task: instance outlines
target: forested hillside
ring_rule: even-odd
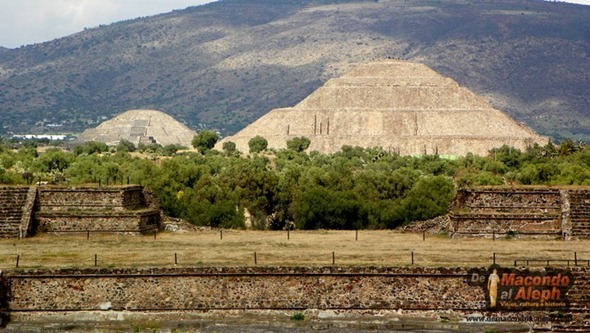
[[[485,157],[470,155],[453,160],[444,159],[434,155],[418,157],[402,156],[377,148],[368,149],[346,146],[339,152],[329,155],[305,152],[306,140],[299,138],[288,143],[289,149],[274,151],[263,150],[264,146],[253,140],[251,155],[240,156],[229,143],[220,151],[202,148],[213,146],[214,140],[193,141],[201,152],[181,150],[177,146],[142,145],[136,147],[128,141],[110,148],[103,144],[90,142],[69,152],[50,147],[40,154],[31,141],[16,149],[11,149],[11,144],[5,142],[0,148],[0,184],[30,183],[41,180],[56,184],[101,184],[140,183],[158,194],[165,214],[185,219],[196,225],[230,228],[244,228],[246,210],[251,217],[253,228],[280,229],[286,228],[319,229],[393,228],[417,220],[429,219],[446,213],[457,187],[480,185],[536,184],[557,185],[590,185],[590,148],[565,140],[561,145],[533,146],[523,152],[507,146],[492,151]]]
[[[101,117],[110,117],[130,109],[157,109],[165,112],[195,129],[204,127],[221,129],[223,134],[232,134],[273,108],[293,106],[326,81],[363,62],[386,57],[401,58],[423,63],[488,99],[494,106],[545,135],[549,135],[558,141],[563,137],[588,140],[590,132],[590,37],[590,6],[531,0],[494,1],[430,0],[311,0],[225,0],[170,13],[91,28],[79,33],[44,43],[9,50],[0,48],[0,132],[80,132]]]

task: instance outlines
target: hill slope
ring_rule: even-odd
[[[386,57],[401,58],[423,63],[489,100],[492,105],[543,134],[558,138],[565,136],[590,140],[590,48],[590,6],[522,0],[473,2],[456,0],[424,1],[383,0],[369,1],[226,0],[166,14],[103,26],[49,42],[0,52],[0,123],[5,131],[47,130],[32,125],[44,119],[48,122],[72,121],[63,128],[78,131],[91,126],[88,122],[102,116],[110,117],[129,109],[144,108],[162,110],[195,129],[201,124],[222,129],[224,134],[234,133],[273,108],[293,106],[329,79],[340,75],[360,63]]]

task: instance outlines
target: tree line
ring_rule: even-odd
[[[113,148],[103,143],[89,142],[69,150],[48,146],[41,151],[34,140],[17,144],[4,140],[0,145],[0,182],[6,184],[25,184],[40,180],[54,184],[121,183],[138,183],[158,194],[164,214],[184,219],[196,225],[230,228],[285,229],[364,229],[396,228],[412,221],[430,219],[446,213],[457,188],[486,185],[588,185],[590,181],[590,148],[566,139],[560,145],[532,146],[523,151],[507,146],[491,150],[487,156],[468,155],[451,159],[435,155],[403,156],[382,149],[345,146],[337,153],[323,154],[308,150],[310,140],[302,137],[290,140],[286,149],[270,150],[262,136],[251,140],[249,154],[239,153],[231,142],[226,142],[221,151],[213,149],[219,137],[209,131],[202,131],[193,141],[194,150],[178,146],[136,145],[124,140]]]

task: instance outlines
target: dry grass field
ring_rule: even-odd
[[[86,233],[61,235],[40,235],[33,238],[17,240],[0,240],[0,269],[15,269],[18,260],[19,269],[36,268],[90,268],[95,266],[95,254],[97,267],[171,267],[175,265],[175,255],[178,266],[313,266],[334,265],[349,266],[353,265],[370,266],[412,266],[412,252],[415,266],[439,267],[454,266],[474,267],[491,265],[495,253],[497,263],[504,266],[512,266],[516,258],[573,260],[576,252],[579,265],[587,266],[590,258],[590,240],[578,241],[549,240],[489,239],[453,239],[443,235],[426,234],[425,241],[422,234],[404,233],[386,230],[376,231],[358,231],[358,239],[355,231],[258,231],[217,230],[180,233],[162,232],[155,237],[108,234],[91,234],[88,240]],[[567,263],[555,262],[551,265],[567,265]],[[546,262],[530,263],[539,266]]]

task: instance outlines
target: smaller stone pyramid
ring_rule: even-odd
[[[90,141],[104,142],[108,145],[116,145],[122,140],[126,140],[131,142],[137,146],[140,143],[148,144],[157,143],[163,146],[172,144],[191,147],[191,143],[196,133],[170,116],[160,111],[150,110],[130,110],[100,124],[98,127],[86,130],[77,138],[76,143],[79,144]]]
[[[238,133],[219,142],[216,148],[220,150],[224,142],[229,141],[236,143],[237,150],[249,152],[248,141],[258,135],[267,139],[269,148],[285,148],[287,140],[302,136],[311,139],[310,151],[316,150],[322,153],[331,153],[339,151],[345,145],[365,147],[379,147],[405,155],[435,154],[460,156],[469,153],[484,155],[491,149],[505,144],[520,149],[536,143],[544,145],[549,141],[525,126],[516,122],[504,113],[493,108],[485,101],[467,89],[460,86],[450,78],[446,78],[424,65],[400,60],[388,59],[361,65],[341,77],[330,80],[294,107],[274,109]]]

